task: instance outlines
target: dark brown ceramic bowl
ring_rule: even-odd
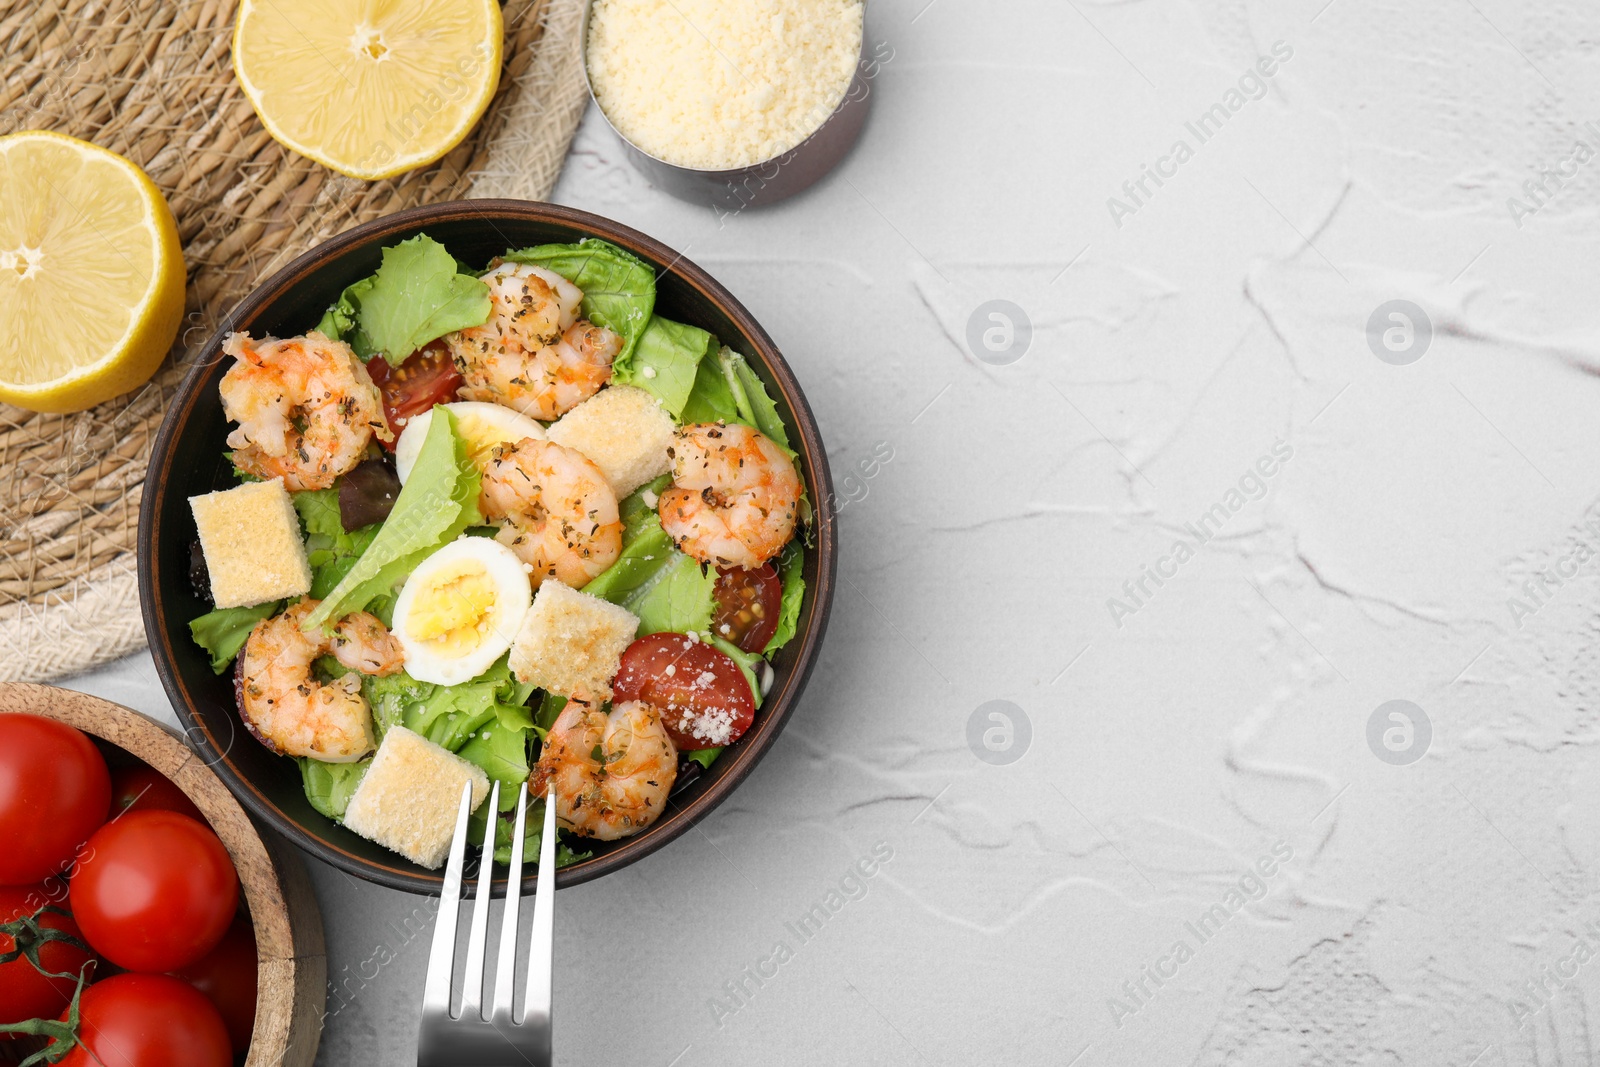
[[[187,623],[211,607],[192,591],[188,575],[191,543],[196,535],[187,498],[235,484],[224,450],[228,427],[216,387],[230,362],[220,354],[224,333],[244,329],[256,336],[294,336],[311,328],[346,286],[378,269],[382,248],[426,231],[464,262],[482,264],[509,249],[595,237],[613,242],[653,265],[658,273],[657,309],[664,316],[704,328],[746,356],[768,387],[797,446],[812,501],[832,499],[831,481],[818,428],[799,386],[772,340],[744,307],[705,271],[659,242],[622,225],[579,210],[526,201],[476,199],[418,207],[358,226],[307,252],[265,282],[239,305],[201,351],[168,412],[156,442],[143,497],[138,543],[140,590],[146,632],[159,675],[196,749],[247,808],[309,853],[355,876],[408,892],[439,893],[441,876],[347,830],[314,810],[305,798],[296,761],[273,754],[242,730],[235,705],[231,675],[215,676],[206,655],[190,638]],[[805,553],[806,592],[797,635],[773,660],[775,679],[753,727],[703,775],[677,792],[666,815],[644,832],[625,841],[595,844],[593,857],[560,870],[557,887],[576,885],[627,866],[684,833],[732,793],[770,747],[799,700],[823,640],[833,591],[836,539],[831,510],[819,506],[815,520],[815,546]]]

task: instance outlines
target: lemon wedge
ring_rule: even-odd
[[[459,144],[478,122],[498,87],[504,30],[497,0],[241,0],[233,40],[233,65],[243,89],[268,132],[284,146],[348,176],[369,180],[388,178],[435,161]]]
[[[0,400],[36,411],[65,412],[82,410],[138,387],[155,373],[173,342],[184,313],[185,271],[175,219],[159,190],[138,166],[116,154],[62,134],[27,130],[0,138]]]

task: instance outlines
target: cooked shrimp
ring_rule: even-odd
[[[627,837],[648,827],[663,811],[677,772],[677,753],[656,709],[641,701],[629,701],[613,707],[608,716],[592,698],[580,694],[571,696],[549,732],[539,760],[530,778],[532,792],[543,797],[554,784],[558,823],[578,834],[608,841]]]
[[[668,453],[673,462],[673,486],[660,495],[657,509],[664,529],[680,550],[699,560],[722,567],[757,568],[778,553],[792,536],[802,485],[793,463],[777,444],[759,432],[744,425],[715,423],[681,426]]]
[[[483,277],[490,287],[492,311],[486,324],[447,335],[445,341],[465,382],[459,391],[463,399],[501,403],[542,421],[552,421],[598,391],[610,380],[612,361],[620,351],[623,340],[613,332],[576,317],[583,293],[555,272],[528,265],[504,263]]]
[[[243,331],[228,335],[223,352],[238,359],[221,380],[220,391],[226,416],[240,425],[226,438],[238,469],[265,478],[282,477],[288,490],[324,489],[360,462],[374,433],[385,442],[394,440],[383,414],[381,396],[361,361],[347,345],[313,331],[302,337],[254,341]]]
[[[283,613],[258,623],[248,638],[239,659],[237,686],[241,716],[248,730],[275,752],[333,762],[354,762],[374,748],[370,708],[360,691],[360,677],[352,672],[329,684],[316,681],[311,670],[316,657],[330,653],[343,665],[357,672],[382,676],[398,672],[403,666],[403,649],[377,618],[363,611],[344,616],[329,634],[302,631],[302,620],[320,602],[305,599]]]
[[[506,522],[497,538],[534,569],[529,577],[535,589],[549,576],[575,588],[582,586],[612,564],[620,555],[622,527],[616,497],[600,468],[580,452],[551,442],[526,438],[513,445],[496,447],[492,452],[480,487],[487,517]]]

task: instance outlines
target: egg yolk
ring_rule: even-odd
[[[463,439],[471,459],[481,469],[487,466],[491,451],[497,446],[516,442],[501,429],[475,417],[457,415],[457,431]]]
[[[445,656],[458,657],[476,648],[487,635],[496,599],[496,588],[484,568],[474,561],[464,561],[429,577],[425,586],[414,597],[406,620],[408,632],[414,639],[427,642]]]

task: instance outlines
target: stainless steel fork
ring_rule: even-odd
[[[470,927],[460,1014],[451,1016],[456,940],[471,794],[470,783],[463,791],[428,963],[418,1044],[417,1067],[552,1067],[551,997],[556,825],[553,789],[546,799],[531,936],[520,1018],[512,1013],[528,786],[524,781],[519,793],[491,1009],[483,1008],[483,979],[499,788],[496,781],[487,802],[488,817]]]

